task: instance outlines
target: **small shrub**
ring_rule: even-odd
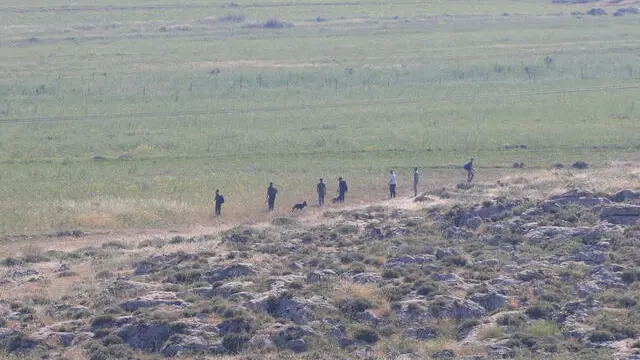
[[[438,290],[438,286],[434,284],[429,283],[419,286],[415,293],[418,295],[427,296]]]
[[[123,342],[122,338],[119,337],[119,336],[112,334],[111,334],[107,336],[102,340],[103,345],[106,346],[114,345],[118,344],[122,344]]]
[[[385,279],[394,279],[399,277],[400,275],[399,271],[395,269],[387,269],[382,273],[382,277]]]
[[[153,239],[148,239],[141,242],[138,246],[138,248],[153,247],[157,248],[161,248],[166,245],[166,240],[159,238],[155,238]]]
[[[282,21],[274,18],[268,20],[264,23],[262,27],[268,29],[277,29],[288,28],[293,26],[290,22]]]
[[[295,226],[299,224],[297,220],[286,217],[280,217],[273,219],[271,222],[272,225],[277,226],[287,227],[288,226]]]
[[[347,298],[339,302],[338,307],[344,314],[351,318],[357,314],[373,307],[373,305],[368,299],[360,298]]]
[[[555,311],[553,305],[549,303],[542,302],[542,303],[529,307],[525,312],[530,318],[535,319],[551,319]]]
[[[592,332],[591,332],[588,337],[589,341],[597,343],[605,342],[609,341],[613,341],[615,340],[615,336],[610,332],[605,330],[606,331],[600,330],[596,330]]]
[[[551,337],[556,336],[559,332],[557,325],[552,322],[548,321],[540,320],[541,321],[536,321],[531,324],[527,327],[527,332],[530,336],[537,337]]]
[[[626,271],[625,269],[621,275],[621,278],[625,283],[630,284],[636,281],[640,278],[640,271],[637,269],[627,269]]]
[[[57,275],[57,276],[62,278],[63,277],[71,277],[76,276],[79,274],[75,272],[70,270],[64,270],[66,271],[59,272]]]
[[[19,259],[11,257],[8,257],[0,261],[0,265],[8,267],[21,265],[22,263],[23,262]]]
[[[240,14],[229,14],[227,15],[218,17],[217,21],[221,23],[240,23],[245,21],[245,16]]]
[[[50,258],[49,258],[43,254],[25,254],[22,259],[25,263],[35,263],[46,262],[50,261]]]
[[[111,324],[115,321],[115,317],[113,315],[109,314],[103,314],[97,316],[93,318],[91,323],[92,327],[103,327]]]
[[[358,233],[358,229],[359,230],[357,225],[343,224],[336,228],[336,231],[341,234],[347,235],[350,234],[354,234]]]
[[[186,284],[194,283],[200,280],[202,275],[200,271],[196,270],[183,270],[175,273],[168,277],[167,281],[173,283],[188,283]]]
[[[95,274],[95,278],[101,280],[109,279],[110,278],[114,277],[114,275],[111,271],[107,270],[102,270]]]
[[[125,244],[119,241],[108,241],[110,242],[103,243],[101,247],[104,249],[126,249],[127,247]]]
[[[441,260],[444,264],[457,266],[461,267],[466,266],[468,262],[466,258],[464,256],[460,255],[449,255],[451,256],[446,256]]]
[[[247,343],[250,339],[249,335],[242,333],[229,333],[224,336],[222,341],[222,345],[231,353],[235,354],[241,352],[245,348]]]
[[[520,313],[514,313],[516,314],[511,313],[513,314],[506,314],[502,316],[501,316],[496,320],[499,325],[511,327],[520,327],[525,324],[527,323],[527,319],[525,315]]]
[[[589,167],[589,166],[586,162],[582,161],[576,161],[572,166],[573,168],[578,169],[585,169]]]
[[[465,319],[458,324],[456,328],[458,338],[462,338],[466,336],[472,329],[478,325],[479,325],[479,321],[475,319]]]
[[[377,342],[379,340],[379,336],[377,332],[373,329],[369,328],[358,328],[354,333],[353,337],[356,340],[365,342],[369,344],[373,344]]]
[[[176,244],[180,244],[185,242],[188,240],[184,237],[182,236],[175,236],[171,238],[168,243],[171,244],[175,245]]]
[[[488,327],[482,327],[478,333],[478,338],[482,340],[491,339],[501,339],[504,335],[504,334],[500,327],[495,326],[492,326]]]

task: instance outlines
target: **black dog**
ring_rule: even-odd
[[[306,201],[302,202],[304,203],[295,204],[292,209],[292,211],[300,210],[298,211],[300,211],[304,209],[307,205]]]
[[[331,199],[332,203],[338,203],[340,202],[339,197],[336,197]]]

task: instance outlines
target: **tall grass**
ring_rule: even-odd
[[[212,192],[219,187],[229,200],[227,214],[242,218],[261,208],[267,182],[279,184],[283,203],[312,197],[314,182],[321,176],[331,180],[345,175],[359,200],[377,199],[370,190],[384,187],[383,175],[390,168],[457,166],[471,155],[483,166],[506,166],[518,161],[537,167],[583,160],[595,165],[614,160],[634,159],[638,144],[638,67],[635,51],[640,30],[627,18],[587,18],[579,21],[568,15],[547,15],[557,11],[551,5],[499,2],[454,9],[447,1],[430,4],[370,2],[362,6],[327,5],[325,14],[306,2],[284,7],[277,0],[264,7],[243,6],[232,10],[252,22],[276,17],[293,23],[292,28],[273,30],[245,28],[242,23],[201,21],[230,14],[228,8],[169,9],[117,9],[91,25],[75,11],[19,12],[0,31],[5,47],[0,43],[0,120],[0,233],[66,227],[112,227],[184,224],[209,218]],[[526,144],[529,150],[505,151],[507,144]],[[506,11],[521,15],[494,16]],[[445,12],[452,16],[426,17]],[[329,21],[314,21],[320,14]],[[455,172],[438,174],[451,178]],[[105,5],[120,6],[115,0]]]

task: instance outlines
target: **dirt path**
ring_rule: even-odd
[[[371,206],[384,206],[408,210],[416,210],[444,202],[444,200],[428,197],[427,201],[415,203],[414,198],[400,198],[369,203],[363,202],[336,207],[329,207],[321,209],[316,207],[306,208],[302,214],[287,214],[280,212],[271,214],[266,213],[253,220],[237,221],[233,219],[213,225],[209,224],[196,224],[192,226],[172,229],[168,228],[156,229],[152,228],[103,230],[89,231],[80,236],[66,235],[60,236],[52,234],[43,234],[12,236],[6,236],[0,240],[0,252],[9,256],[18,256],[28,248],[36,247],[43,252],[51,250],[64,251],[71,251],[90,246],[99,247],[104,243],[117,241],[133,247],[143,241],[158,238],[167,240],[177,236],[188,238],[207,235],[216,235],[231,228],[244,225],[262,228],[270,226],[273,219],[280,217],[290,217],[309,225],[317,224],[329,221],[323,215],[327,213],[361,209]]]

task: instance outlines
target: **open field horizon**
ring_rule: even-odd
[[[0,2],[0,12],[5,20],[0,30],[0,234],[37,233],[71,229],[167,227],[218,222],[211,218],[213,192],[218,187],[225,196],[224,221],[243,221],[263,213],[265,188],[270,180],[281,188],[278,201],[282,211],[301,199],[313,202],[316,179],[324,177],[332,194],[338,175],[348,179],[351,198],[364,203],[384,198],[388,168],[398,169],[404,187],[413,166],[422,168],[424,189],[464,181],[463,162],[474,156],[480,167],[477,182],[488,182],[502,172],[530,171],[509,169],[514,162],[523,162],[533,170],[582,160],[599,169],[617,161],[638,161],[640,73],[637,57],[640,33],[635,16],[571,16],[572,10],[585,12],[594,5],[556,5],[544,1],[440,2],[299,2],[294,4],[277,1],[229,4],[192,1],[187,4],[111,1],[97,6],[86,0],[71,6],[38,1],[25,5],[11,0]],[[263,26],[268,19],[277,19],[275,29]],[[504,145],[522,145],[527,149],[507,150]]]

